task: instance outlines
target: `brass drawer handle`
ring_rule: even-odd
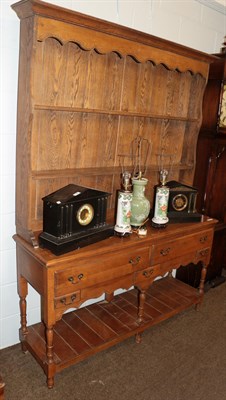
[[[145,278],[150,278],[154,271],[152,268],[151,270],[147,271],[143,271],[143,276],[147,277]]]
[[[163,257],[164,256],[168,255],[170,251],[170,247],[163,249],[160,251],[160,253]]]
[[[133,265],[134,266],[138,264],[140,262],[141,258],[140,256],[135,257],[137,258],[131,259],[130,258],[129,263]]]
[[[208,249],[204,249],[206,250],[202,250],[199,252],[200,256],[202,256],[203,257],[207,255],[209,251]]]
[[[79,283],[80,280],[82,280],[84,276],[82,273],[77,276],[78,280],[78,281],[75,281],[73,276],[68,277],[68,281],[73,284],[75,284]]]
[[[206,242],[208,237],[206,236],[202,236],[200,239],[201,244],[202,243],[205,243]]]
[[[65,305],[69,305],[73,303],[76,298],[76,294],[73,294],[72,296],[71,294],[70,301],[67,302],[67,301],[66,297],[65,297],[61,299],[60,300],[61,303]]]

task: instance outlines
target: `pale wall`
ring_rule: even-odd
[[[16,263],[15,246],[12,236],[15,231],[15,209],[14,204],[15,188],[16,113],[19,28],[19,20],[10,7],[13,2],[9,0],[0,0],[0,53],[1,57],[0,82],[0,190],[0,320],[0,349],[18,343],[19,313],[16,277]],[[173,0],[104,0],[100,1],[94,0],[52,0],[50,2],[88,14],[134,28],[209,53],[219,52],[226,30],[225,8],[221,5],[218,11],[206,5],[216,6],[216,2],[209,0]],[[28,323],[39,322],[39,297],[33,289],[29,287],[28,306]],[[223,0],[218,1],[224,4]]]

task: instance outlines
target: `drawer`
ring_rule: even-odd
[[[152,246],[151,259],[151,265],[159,264],[178,257],[183,256],[188,253],[192,253],[192,252],[204,249],[211,246],[212,242],[213,233],[212,229],[203,232],[192,235],[188,235],[171,241],[166,241],[165,245],[161,244]]]
[[[142,285],[140,286],[145,286],[145,284],[150,285],[150,284],[156,277],[160,276],[164,276],[169,270],[170,269],[168,264],[164,264],[160,265],[155,265],[154,267],[150,267],[145,269],[141,271],[137,271],[134,275],[134,284],[135,286],[139,286],[140,283]]]
[[[80,302],[81,294],[80,296],[80,291],[76,291],[76,292],[69,294],[71,295],[66,295],[61,297],[55,298],[55,307],[56,309],[63,308],[73,307],[78,306],[76,305]]]
[[[208,265],[210,260],[211,250],[211,248],[205,248],[198,250],[196,253],[195,263],[198,263],[200,261],[204,263],[206,265]]]
[[[195,251],[194,249],[191,253],[186,253],[183,257],[183,262],[181,262],[180,256],[157,265],[149,267],[141,271],[135,272],[134,277],[134,285],[139,287],[140,286],[144,288],[150,285],[154,279],[158,277],[163,277],[167,273],[173,269],[177,269],[182,265],[190,265],[188,264],[193,263],[197,264],[200,260],[206,265],[208,265],[211,252],[211,248],[207,247]]]
[[[55,272],[54,276],[55,284],[55,295],[56,297],[92,286],[99,285],[100,283],[107,282],[131,274],[137,270],[146,268],[149,264],[149,247],[144,248],[129,250],[128,253],[124,252],[113,253],[104,254],[95,259],[84,259],[67,265],[65,269],[61,269]]]

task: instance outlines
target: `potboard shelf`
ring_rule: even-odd
[[[56,364],[56,370],[59,371],[67,366],[78,362],[98,352],[116,344],[127,338],[137,334],[167,318],[171,317],[181,311],[188,308],[199,301],[198,291],[195,289],[173,278],[165,278],[155,282],[146,293],[145,311],[142,325],[137,322],[137,289],[115,296],[111,302],[100,302],[63,315],[62,320],[58,321],[54,328],[54,360]],[[39,323],[29,327],[26,340],[26,344],[34,355],[39,359],[39,363],[45,368],[46,357],[45,348],[45,331],[43,323]]]

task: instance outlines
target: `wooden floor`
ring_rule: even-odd
[[[64,315],[62,320],[58,321],[54,328],[54,361],[58,371],[74,363],[82,360],[89,356],[109,347],[131,336],[141,332],[153,325],[161,321],[166,319],[198,302],[199,298],[197,290],[173,278],[165,278],[153,283],[147,292],[143,322],[140,326],[137,321],[138,290],[134,289],[114,297],[113,301],[109,303],[104,301],[71,312]],[[29,332],[27,338],[27,348],[39,359],[39,363],[44,366],[46,359],[45,336],[44,324],[40,323],[29,327]]]

